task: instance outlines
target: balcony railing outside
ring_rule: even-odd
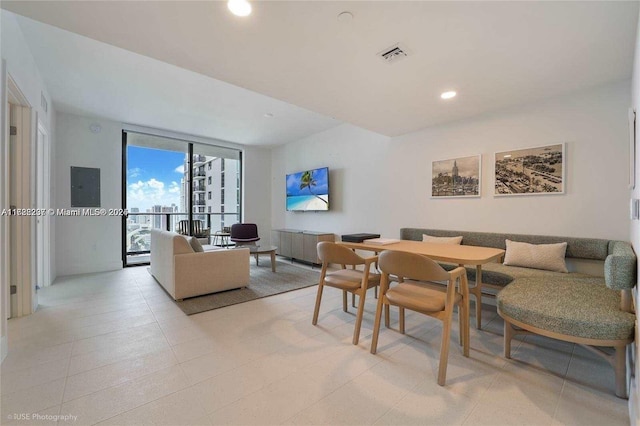
[[[188,219],[188,213],[129,213],[127,218],[126,233],[126,247],[127,265],[142,264],[149,262],[149,255],[151,251],[150,234],[150,229],[161,229],[169,231],[177,232],[179,221]],[[210,230],[212,234],[224,227],[228,227],[235,223],[241,222],[239,213],[193,213],[193,220],[202,220]]]

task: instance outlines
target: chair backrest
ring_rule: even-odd
[[[187,220],[180,220],[178,223],[177,229],[177,233],[184,235],[188,235],[190,234],[189,229],[189,221]]]
[[[365,259],[354,252],[350,249],[332,242],[325,241],[317,244],[317,251],[319,259],[325,264],[334,263],[332,264],[353,265],[360,265],[365,263]]]
[[[256,241],[260,239],[258,235],[257,225],[253,223],[239,223],[231,225],[230,238],[232,242],[237,240],[244,241]]]
[[[437,263],[431,259],[424,256],[412,253],[387,250],[380,253],[378,262],[380,270],[386,274],[390,274],[409,279],[423,281],[445,281],[450,279],[450,274],[446,271]]]
[[[203,223],[201,220],[193,220],[193,235],[200,235],[204,233],[205,233],[205,231]]]

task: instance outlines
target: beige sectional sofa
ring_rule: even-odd
[[[249,249],[216,250],[200,252],[195,252],[187,237],[176,233],[153,229],[151,233],[151,273],[164,289],[176,300],[243,287],[249,285]]]

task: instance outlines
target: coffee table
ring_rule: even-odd
[[[239,247],[243,248],[249,248],[251,255],[255,255],[256,261],[256,265],[259,265],[259,254],[270,254],[271,260],[271,264],[272,272],[276,272],[276,253],[277,247],[273,246],[262,246],[247,245]]]
[[[229,246],[229,238],[231,234],[227,232],[222,231],[218,231],[213,234],[212,239],[213,240],[212,245],[217,245],[218,241],[220,241],[220,246],[227,247]]]

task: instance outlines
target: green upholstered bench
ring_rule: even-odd
[[[516,335],[533,333],[586,346],[607,359],[614,368],[616,380],[616,396],[627,398],[626,375],[626,346],[633,341],[636,315],[632,312],[631,290],[636,284],[636,255],[628,242],[595,239],[439,230],[415,228],[402,228],[401,239],[422,240],[422,234],[447,237],[463,235],[462,244],[500,248],[504,249],[506,239],[537,244],[567,242],[566,258],[588,261],[592,265],[601,262],[601,272],[594,274],[579,272],[562,273],[496,264],[483,265],[483,283],[488,287],[497,289],[497,305],[499,315],[505,320],[504,331],[504,356],[510,358],[511,339]],[[476,286],[474,294],[476,298],[476,309],[479,309],[482,289]],[[467,268],[469,281],[475,281],[476,268]],[[616,351],[612,356],[598,349],[602,347],[613,347]]]

